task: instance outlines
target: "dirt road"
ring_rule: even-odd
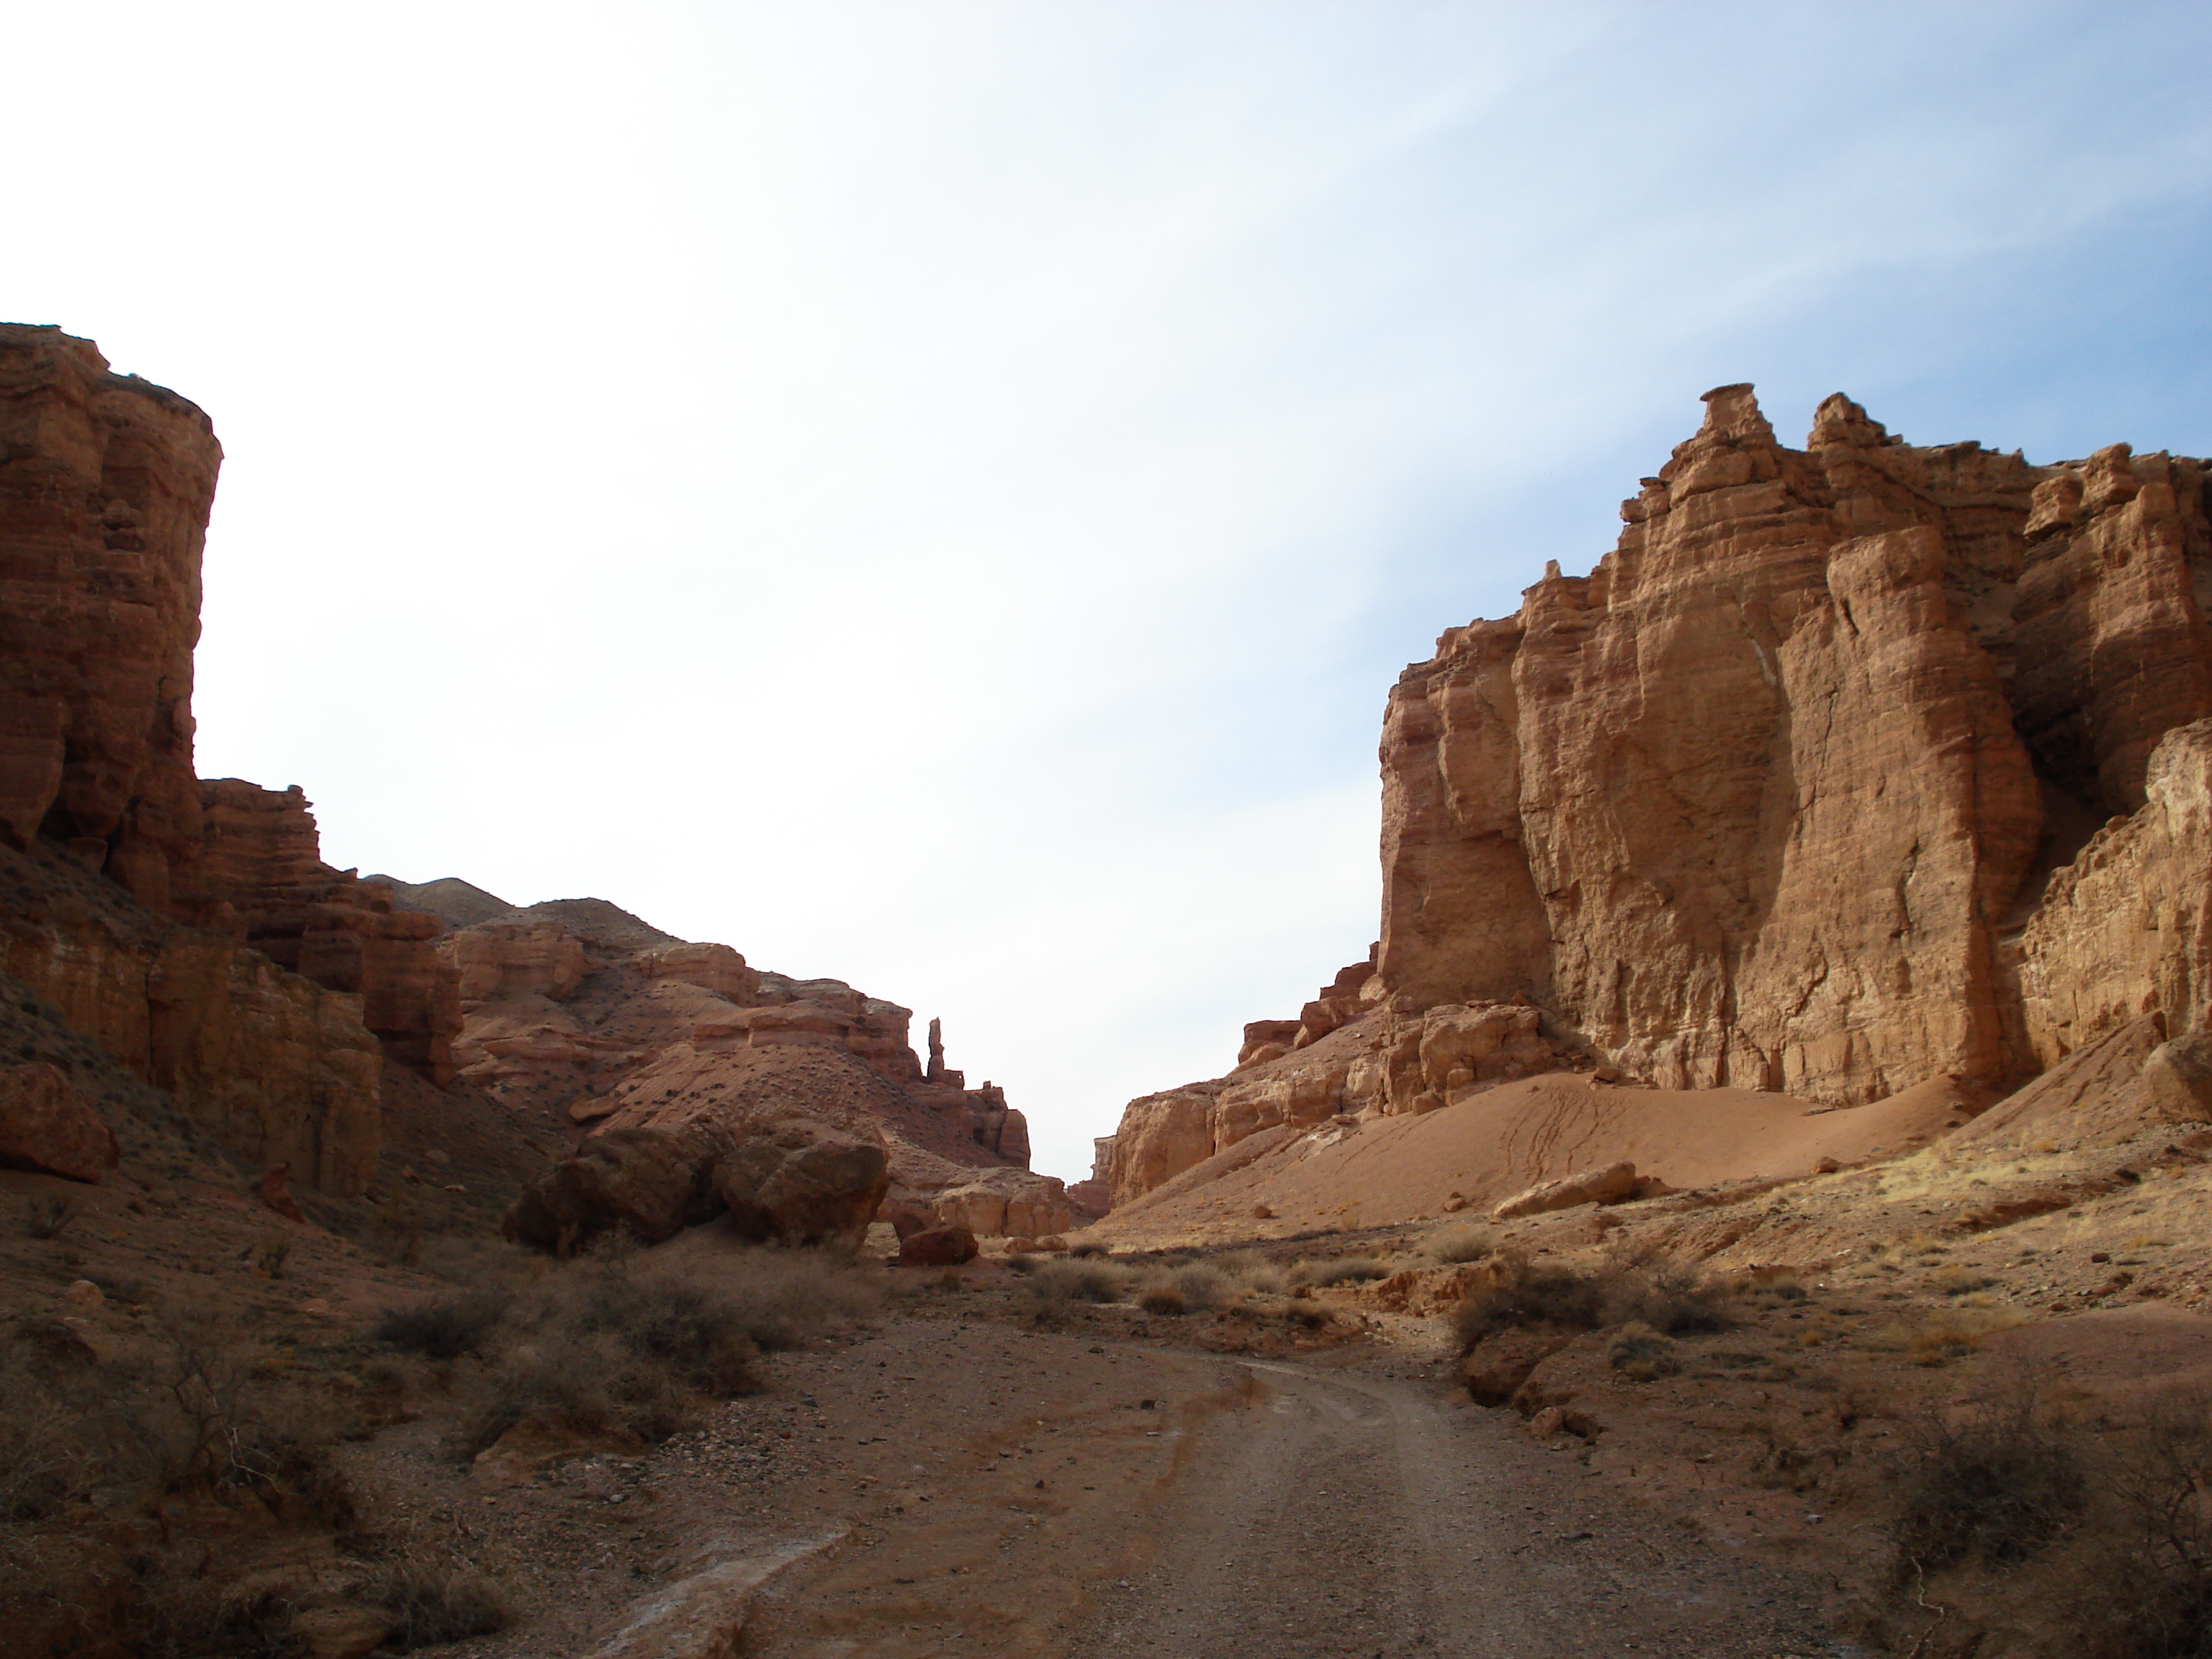
[[[1197,1443],[1158,1512],[1145,1520],[1157,1541],[1151,1567],[1103,1591],[1102,1610],[1073,1638],[1071,1659],[1150,1653],[1186,1659],[1294,1659],[1349,1654],[1377,1659],[1553,1659],[1594,1655],[1846,1656],[1857,1650],[1823,1633],[1810,1582],[1748,1563],[1716,1559],[1654,1516],[1627,1513],[1598,1496],[1577,1462],[1530,1443],[1514,1415],[1462,1408],[1431,1379],[1245,1360],[1256,1386],[1242,1407],[1218,1413],[1194,1431]]]

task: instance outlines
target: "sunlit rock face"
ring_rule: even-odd
[[[1382,739],[1383,907],[1370,973],[1347,971],[1295,1021],[1255,1022],[1231,1076],[1133,1102],[1098,1165],[1118,1205],[1270,1126],[1309,1127],[1332,1115],[1431,1109],[1516,1074],[1572,1066],[1674,1088],[1753,1087],[1839,1103],[1878,1099],[1937,1073],[2002,1089],[2150,1012],[2171,1031],[2202,1025],[2212,985],[2206,797],[2212,715],[2212,550],[2203,462],[2114,445],[2084,459],[2040,466],[1974,443],[1908,447],[1841,394],[1821,404],[1803,449],[1780,445],[1747,385],[1706,393],[1704,424],[1623,507],[1620,540],[1586,578],[1548,569],[1513,617],[1450,629],[1391,691]]]
[[[2112,448],[2081,462],[2039,468],[1972,443],[1919,449],[1897,441],[1841,396],[1822,404],[1805,450],[1779,446],[1747,386],[1708,393],[1705,423],[1624,507],[1621,541],[1587,579],[1547,574],[1510,620],[1452,630],[1393,690],[1385,736],[1383,983],[1419,1000],[1529,994],[1616,1062],[1667,1087],[1753,1086],[1838,1100],[1874,1099],[1937,1072],[1994,1085],[2019,1081],[2039,1063],[2021,998],[2014,935],[2049,867],[2075,852],[2081,826],[2143,805],[2148,757],[2164,732],[2212,712],[2212,651],[2197,592],[2209,574],[2202,464]]]

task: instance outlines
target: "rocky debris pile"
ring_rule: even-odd
[[[1132,1102],[1094,1175],[1119,1206],[1273,1124],[1310,1125],[1334,1112],[1431,1111],[1506,1076],[1565,1067],[1678,1090],[1741,1086],[1843,1105],[1881,1099],[1938,1076],[1992,1098],[2154,1012],[2174,1036],[2203,1028],[2212,979],[2212,541],[2205,462],[2117,446],[2049,466],[1972,444],[1908,447],[1841,394],[1821,404],[1803,450],[1781,446],[1747,385],[1708,392],[1705,423],[1623,507],[1620,544],[1584,578],[1550,567],[1512,617],[1449,629],[1393,689],[1382,738],[1382,938],[1291,1020],[1249,1024],[1231,1075]],[[1493,1010],[1518,1006],[1528,1020],[1497,1036]]]

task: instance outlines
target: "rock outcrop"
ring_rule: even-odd
[[[726,1216],[737,1235],[750,1242],[854,1250],[862,1241],[888,1188],[888,1158],[880,1140],[832,1133],[805,1120],[701,1119],[667,1127],[619,1128],[595,1136],[524,1192],[505,1219],[507,1237],[535,1248],[567,1254],[603,1233],[619,1229],[644,1243],[661,1243],[683,1229]]]
[[[58,1066],[43,1061],[0,1070],[0,1167],[35,1170],[94,1184],[120,1162],[118,1139]]]
[[[200,793],[192,763],[192,651],[198,637],[202,546],[222,455],[208,416],[181,397],[132,376],[115,376],[94,345],[51,327],[0,324],[0,837],[18,851],[46,840],[90,870],[106,873],[153,913],[181,921],[203,920],[198,876]]]
[[[1251,1024],[1231,1077],[1133,1102],[1104,1160],[1117,1205],[1272,1124],[1310,1125],[1329,1112],[1429,1111],[1512,1077],[1562,1066],[1674,1088],[1778,1090],[1837,1104],[1876,1100],[1937,1075],[1996,1095],[2149,1013],[2176,1034],[2201,1028],[2212,990],[2212,541],[2203,462],[2113,446],[2081,460],[2042,466],[1973,444],[1910,447],[1839,394],[1820,404],[1805,449],[1781,446],[1747,386],[1707,393],[1705,424],[1623,507],[1620,544],[1584,578],[1549,568],[1512,617],[1450,629],[1392,690],[1382,744],[1383,907],[1371,972],[1348,969],[1297,1020]]]
[[[202,783],[203,878],[210,894],[231,908],[236,932],[256,951],[323,988],[362,996],[363,1022],[392,1059],[443,1085],[454,1074],[451,1045],[462,1024],[458,975],[438,950],[443,924],[432,915],[394,910],[389,888],[324,864],[311,806],[298,785],[281,793],[227,778]]]

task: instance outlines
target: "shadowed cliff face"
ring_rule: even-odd
[[[1544,1069],[1610,1067],[1666,1088],[1778,1090],[1833,1103],[1875,1100],[1943,1073],[1970,1089],[2006,1089],[2148,1012],[2177,1032],[2201,1024],[2211,991],[2212,823],[2212,549],[2203,462],[2113,446],[2083,460],[2040,467],[1975,443],[1910,447],[1839,394],[1820,405],[1804,450],[1780,446],[1747,386],[1707,393],[1705,424],[1623,507],[1620,541],[1587,578],[1547,571],[1513,617],[1452,629],[1392,690],[1382,740],[1383,906],[1372,973],[1350,969],[1296,1020],[1254,1024],[1231,1077],[1133,1102],[1098,1170],[1120,1204],[1272,1124],[1310,1128],[1336,1114],[1422,1112]]]

